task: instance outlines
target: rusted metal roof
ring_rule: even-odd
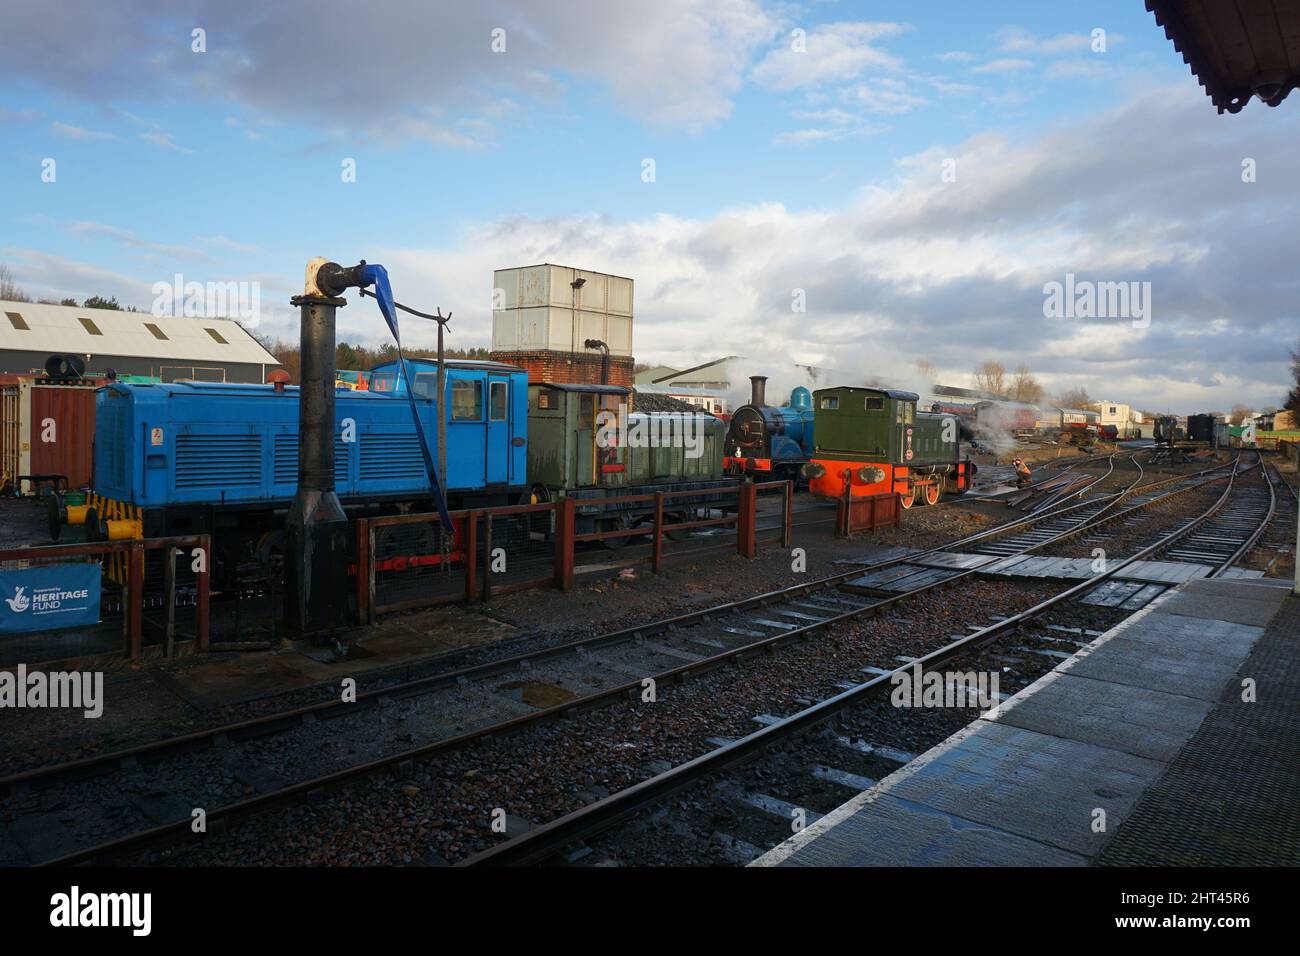
[[[1220,112],[1238,113],[1254,94],[1269,106],[1278,106],[1300,82],[1300,0],[1146,0],[1146,5]]]

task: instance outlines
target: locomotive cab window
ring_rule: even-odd
[[[482,382],[458,380],[452,383],[452,420],[457,421],[482,420]]]
[[[838,396],[823,396],[821,399],[821,410],[837,410],[839,406]]]
[[[867,395],[864,400],[864,410],[869,411],[876,411],[883,410],[885,406],[883,396],[873,395]]]
[[[415,374],[412,390],[417,398],[435,399],[437,391],[437,372],[423,372]]]
[[[490,400],[489,421],[504,421],[507,417],[507,406],[508,382],[493,382],[489,386]]]

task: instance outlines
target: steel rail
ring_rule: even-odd
[[[600,692],[451,737],[432,742],[207,810],[209,824],[289,804],[388,768],[399,771],[415,762],[498,736],[503,736],[600,706],[622,697],[630,699],[639,697],[643,682],[638,679]],[[787,643],[809,639],[816,632],[860,616],[872,615],[914,596],[972,575],[979,569],[970,569],[932,584],[704,658],[649,676],[658,682],[680,680],[727,663],[733,663],[762,650],[773,650]],[[37,864],[41,866],[73,865],[116,856],[159,843],[173,843],[191,832],[188,817],[132,833]],[[1208,478],[1107,518],[1073,528],[1021,551],[1027,553],[1085,531],[1136,510],[1154,506],[1217,479]],[[702,621],[721,613],[721,608],[740,609],[770,603],[819,585],[811,582],[751,599],[684,615],[676,620]],[[1188,476],[1179,476],[1169,481],[1183,481],[1222,470],[1222,466]],[[422,682],[455,682],[450,673],[422,680]],[[836,581],[870,570],[860,567],[832,578]],[[498,665],[498,661],[465,670],[485,671]],[[644,629],[630,628],[623,632],[636,639]],[[559,647],[590,646],[590,641],[576,641]],[[911,556],[880,563],[882,567],[917,557]],[[1040,518],[1018,521],[1018,525],[1044,520]],[[535,660],[544,655],[538,654],[520,658]],[[1078,505],[1062,510],[1067,513],[1083,505]],[[324,705],[313,705],[311,710],[324,709]]]
[[[1237,458],[1222,496],[1201,515],[1111,568],[1034,606],[963,637],[921,657],[678,766],[533,829],[459,862],[458,866],[526,865],[546,860],[561,848],[603,831],[645,808],[735,765],[743,763],[782,740],[796,736],[835,717],[839,713],[893,686],[894,679],[919,666],[923,670],[993,641],[1054,606],[1089,591],[1127,567],[1195,530],[1219,510],[1230,496],[1241,457]]]
[[[336,698],[113,751],[0,777],[0,796],[27,789],[44,789],[62,782],[86,779],[111,773],[124,764],[146,764],[207,749],[229,741],[240,741],[265,736],[297,726],[306,720],[349,716],[388,699],[398,699],[451,687],[459,683],[516,671],[520,665],[567,656],[576,652],[636,640],[705,622],[713,618],[752,610],[835,586],[843,580],[998,536],[1065,515],[1095,503],[1090,501],[1014,520],[920,552],[863,565],[833,575],[676,616],[574,640],[499,659],[360,692],[352,703]],[[1177,476],[1136,489],[1140,476],[1125,491],[1111,494],[1113,500],[1089,523],[1025,549],[1025,553],[1091,529],[1104,522],[1099,516],[1129,495],[1213,473],[1226,465],[1185,476]],[[1137,509],[1128,509],[1111,516],[1117,518]],[[1156,499],[1140,507],[1147,508],[1164,499]],[[732,649],[742,651],[754,644]]]
[[[831,586],[850,577],[904,562],[901,558],[855,566],[852,570],[676,616],[587,637],[495,660],[360,692],[351,704],[336,698],[113,751],[0,777],[0,797],[21,788],[44,787],[63,781],[85,779],[111,772],[123,762],[148,763],[185,753],[206,749],[225,740],[242,740],[265,735],[300,724],[304,718],[328,719],[332,712],[355,714],[358,704],[365,708],[388,698],[396,698],[452,686],[463,680],[471,680],[516,670],[521,663],[545,660],[586,649],[633,640],[706,621],[711,617],[749,610]],[[1047,514],[1018,519],[907,557],[916,558],[972,543],[1070,512],[1069,508]]]
[[[1251,550],[1273,520],[1276,510],[1276,493],[1273,480],[1263,460],[1262,453],[1256,452],[1258,465],[1266,481],[1269,494],[1269,502],[1266,514],[1255,530],[1236,552],[1215,569],[1208,577],[1217,578],[1221,576],[1242,558],[1245,554]]]
[[[1032,515],[1049,508],[1059,502],[1064,502],[1081,495],[1095,485],[1106,479],[1114,472],[1116,452],[1107,456],[1107,469],[1106,473],[1094,481],[1087,484],[1081,488],[1075,489],[1076,482],[1067,483],[1063,487],[1053,490],[1044,501],[1036,504],[1027,511]]]

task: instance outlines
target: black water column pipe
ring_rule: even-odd
[[[602,349],[601,381],[600,384],[604,385],[608,385],[609,367],[609,360],[610,354],[608,345],[601,340],[595,339],[587,339],[584,343],[584,347],[589,349],[598,348]]]
[[[302,635],[321,635],[350,624],[346,599],[349,592],[346,570],[352,557],[348,522],[335,490],[335,406],[336,310],[348,303],[338,295],[347,287],[361,285],[359,266],[348,270],[334,263],[323,263],[313,275],[309,266],[307,289],[303,295],[293,297],[290,303],[300,308],[299,468],[297,489],[286,519],[285,616],[290,628]]]

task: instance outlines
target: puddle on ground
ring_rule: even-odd
[[[496,691],[506,696],[520,701],[530,706],[541,708],[557,705],[577,699],[579,695],[565,688],[539,681],[513,681],[497,686]]]

